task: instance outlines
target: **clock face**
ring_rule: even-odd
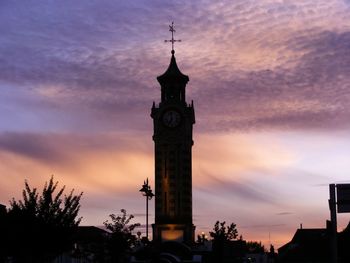
[[[164,112],[162,119],[164,125],[172,128],[178,126],[181,120],[181,116],[180,115],[177,111],[171,110]]]

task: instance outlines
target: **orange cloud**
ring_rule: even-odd
[[[209,174],[227,180],[235,180],[246,179],[256,173],[263,173],[267,176],[273,176],[281,169],[285,169],[293,164],[295,157],[294,153],[289,151],[282,147],[281,143],[267,134],[259,133],[249,134],[227,133],[215,133],[200,135],[195,138],[195,143],[193,153],[193,157],[194,173],[199,177],[193,177],[196,184],[209,183],[208,178],[203,178],[203,174]]]

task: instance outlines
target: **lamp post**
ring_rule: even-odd
[[[146,237],[148,241],[148,200],[151,200],[154,195],[152,192],[151,188],[148,182],[148,177],[146,180],[142,186],[142,187],[139,191],[143,193],[143,197],[144,195],[146,198]]]

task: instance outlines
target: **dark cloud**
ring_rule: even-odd
[[[148,152],[151,148],[146,142],[145,144],[144,134],[139,134],[139,140],[132,138],[126,134],[113,134],[85,135],[49,133],[42,134],[38,133],[30,133],[7,132],[3,133],[0,133],[0,151],[10,152],[10,153],[23,156],[42,162],[55,163],[70,162],[75,162],[78,156],[88,152],[97,152],[102,150],[106,152],[119,151],[131,151]]]
[[[253,228],[253,229],[260,228],[266,228],[264,229],[279,227],[286,227],[287,224],[261,224],[257,225],[247,225],[239,226],[244,229],[245,228],[250,228],[248,229]]]
[[[276,215],[281,216],[290,215],[294,213],[288,212],[278,212],[280,213],[276,213]]]
[[[0,135],[0,149],[3,151],[7,151],[12,153],[26,156],[31,158],[36,159],[47,161],[57,161],[63,158],[63,153],[55,147],[57,141],[51,140],[54,138],[50,138],[47,135],[43,136],[36,134],[24,134],[26,135],[15,133],[4,133]]]

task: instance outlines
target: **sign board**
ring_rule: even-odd
[[[337,191],[337,205],[338,213],[349,213],[350,211],[350,184],[338,184],[336,185]]]

